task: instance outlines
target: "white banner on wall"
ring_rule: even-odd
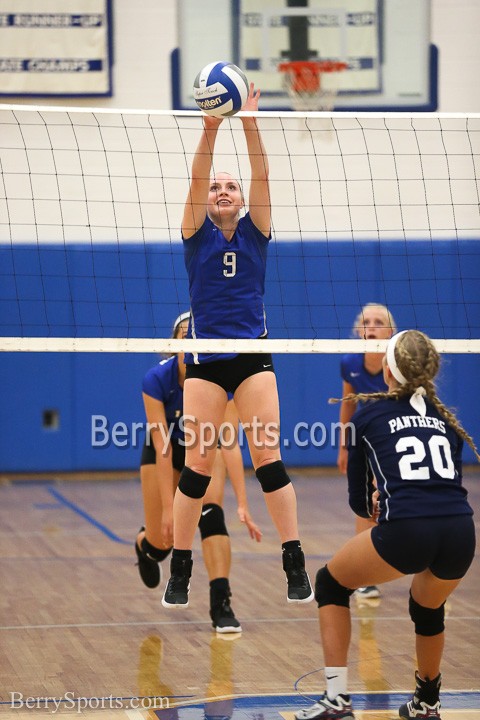
[[[0,95],[19,96],[52,96],[111,95],[111,0],[4,0],[0,0]]]

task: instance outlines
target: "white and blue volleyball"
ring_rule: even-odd
[[[198,107],[207,114],[218,117],[232,116],[241,109],[248,97],[248,81],[242,70],[232,63],[220,62],[213,62],[204,67],[199,73],[194,81],[193,94]]]

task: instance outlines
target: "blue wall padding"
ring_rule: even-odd
[[[349,338],[353,321],[361,305],[373,301],[388,304],[400,328],[416,327],[437,338],[480,338],[480,244],[478,240],[383,241],[272,242],[269,253],[266,301],[270,338]],[[173,319],[188,306],[188,291],[181,244],[122,244],[0,246],[0,322],[2,335],[15,336],[169,337]],[[0,359],[2,381],[0,471],[123,470],[137,468],[144,434],[139,431],[134,448],[130,431],[127,446],[91,447],[92,415],[106,415],[110,428],[121,421],[130,429],[133,422],[144,422],[141,387],[144,372],[157,361],[156,355],[84,353],[2,353]],[[328,432],[324,447],[295,447],[293,434],[296,423],[324,423],[327,431],[338,418],[338,406],[327,405],[328,397],[340,395],[339,355],[279,355],[275,358],[281,402],[282,440],[291,443],[282,453],[289,465],[334,465],[337,451]],[[440,396],[450,406],[454,406],[468,431],[477,433],[480,389],[480,364],[478,355],[451,355],[443,357],[443,368],[438,382]],[[58,429],[43,428],[42,419],[45,410],[58,410],[60,420]],[[471,462],[474,454],[466,448],[465,459]],[[300,441],[307,439],[307,431],[300,432]],[[316,432],[316,443],[322,440],[321,431]]]

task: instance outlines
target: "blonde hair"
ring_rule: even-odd
[[[394,349],[397,366],[406,382],[386,392],[362,393],[351,393],[340,399],[332,398],[329,402],[351,401],[358,402],[388,398],[399,400],[405,397],[410,397],[421,385],[425,390],[426,396],[457,434],[461,438],[471,447],[476,457],[480,462],[480,456],[472,438],[464,429],[452,411],[447,408],[437,396],[434,380],[440,367],[440,356],[434,345],[428,336],[418,330],[408,330],[399,336]]]
[[[388,321],[388,327],[390,327],[392,331],[392,335],[396,332],[397,328],[396,323],[392,314],[386,305],[379,303],[373,302],[365,304],[355,318],[352,330],[355,337],[359,336],[358,335],[358,328],[364,324],[364,313],[367,308],[375,307],[380,309],[384,311],[387,317]]]

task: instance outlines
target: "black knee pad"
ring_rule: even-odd
[[[154,546],[144,537],[141,542],[141,548],[144,553],[150,558],[159,562],[163,561],[169,554],[172,550],[172,547],[165,549],[160,549]]]
[[[273,492],[286,486],[291,482],[284,465],[283,461],[276,461],[264,466],[260,467],[256,470],[256,475],[264,493],[268,493]]]
[[[445,612],[445,602],[439,608],[433,609],[422,606],[415,601],[410,592],[409,605],[409,610],[410,616],[415,626],[415,633],[419,635],[430,637],[442,633],[445,628],[444,624]]]
[[[317,572],[315,586],[315,598],[319,608],[328,605],[335,605],[350,608],[350,596],[353,594],[354,590],[344,587],[333,578],[326,565]]]
[[[185,466],[182,470],[178,486],[178,489],[185,495],[191,498],[196,499],[204,497],[211,479],[209,476],[202,475]]]
[[[215,535],[220,535],[229,536],[225,522],[223,509],[219,505],[212,503],[207,503],[202,507],[202,511],[199,523],[199,527],[202,540]]]

